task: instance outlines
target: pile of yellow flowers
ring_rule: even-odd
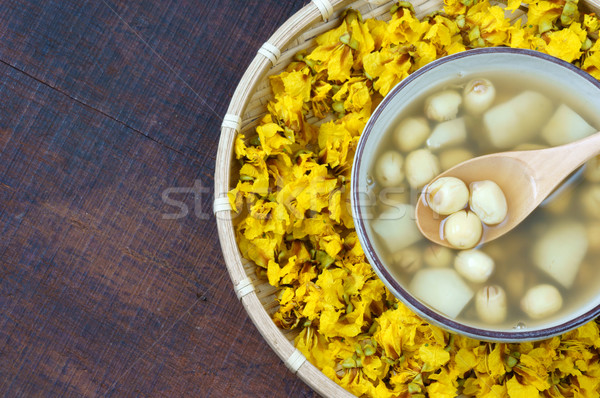
[[[446,0],[442,11],[418,20],[409,3],[400,2],[391,9],[391,21],[363,20],[359,12],[348,10],[338,27],[319,36],[312,52],[299,54],[284,72],[270,78],[274,97],[254,136],[237,135],[234,152],[241,165],[238,184],[228,193],[232,207],[239,215],[236,230],[241,253],[256,264],[258,273],[279,289],[279,308],[273,319],[282,328],[297,328],[296,347],[326,375],[358,397],[454,397],[459,394],[483,397],[536,397],[540,393],[548,397],[598,397],[600,389],[600,333],[596,321],[563,335],[540,342],[515,344],[487,343],[448,333],[420,319],[391,295],[369,266],[358,241],[349,209],[349,185],[351,166],[358,139],[372,111],[392,87],[420,67],[440,57],[477,47],[506,46],[538,50],[573,63],[600,80],[600,43],[597,39],[600,22],[596,15],[581,13],[576,0],[510,0],[502,7],[485,0]],[[511,13],[521,6],[527,10],[526,20],[510,21]]]

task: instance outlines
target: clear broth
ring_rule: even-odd
[[[532,263],[532,247],[549,226],[562,220],[576,221],[588,227],[594,223],[600,223],[600,219],[594,219],[581,208],[580,201],[582,191],[593,185],[579,173],[562,192],[552,196],[552,200],[544,203],[544,207],[538,209],[517,228],[496,241],[476,247],[493,258],[496,266],[492,275],[484,284],[476,284],[465,280],[474,292],[486,285],[498,284],[507,292],[508,308],[506,320],[500,324],[490,325],[479,320],[475,309],[474,296],[455,319],[476,327],[507,330],[539,327],[543,325],[554,323],[578,310],[587,303],[596,299],[600,291],[600,252],[589,247],[572,286],[567,289]],[[462,94],[462,89],[469,80],[480,77],[490,80],[496,88],[496,98],[492,106],[502,103],[527,90],[536,91],[552,101],[555,110],[561,104],[566,104],[596,129],[600,124],[600,116],[587,104],[560,83],[544,81],[534,75],[521,74],[517,75],[499,71],[493,75],[483,74],[459,78],[454,81],[440,85],[424,93],[398,115],[396,122],[381,137],[373,163],[385,152],[396,147],[393,140],[393,129],[403,118],[413,116],[424,116],[424,102],[431,94],[447,89],[455,89]],[[542,283],[547,283],[557,287],[564,299],[560,311],[544,319],[534,320],[529,318],[520,308],[521,298],[529,288]],[[390,189],[380,187],[375,178],[369,177],[374,181],[372,197],[377,197],[376,216],[398,203],[408,203],[414,207],[421,191],[410,188],[405,178],[401,186]],[[430,152],[437,155],[448,149],[464,148],[479,156],[500,151],[489,143],[480,117],[467,121],[467,142]],[[406,272],[394,265],[389,252],[376,233],[372,233],[376,247],[388,269],[407,290],[414,272]],[[410,246],[424,254],[434,244],[424,239]],[[524,273],[524,285],[519,294],[511,280],[518,273]],[[535,138],[518,144],[549,146],[539,134]],[[568,200],[566,196],[571,196],[561,212],[551,211],[562,201]],[[369,175],[373,177],[375,164],[371,164]],[[466,115],[461,106],[458,117]],[[406,160],[408,153],[398,150]],[[437,122],[429,121],[432,130]],[[368,226],[373,219],[367,221]]]

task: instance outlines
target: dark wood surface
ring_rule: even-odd
[[[153,396],[178,397],[317,397],[313,391],[288,371],[263,340],[235,296],[222,257],[211,209],[214,165],[221,122],[239,79],[263,42],[308,0],[1,0],[0,13],[0,396],[89,397]]]

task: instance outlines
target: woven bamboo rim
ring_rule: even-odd
[[[389,1],[376,5],[382,1],[322,0],[313,0],[282,25],[260,49],[246,71],[237,87],[223,121],[216,160],[215,175],[215,199],[213,208],[217,222],[218,233],[226,265],[236,293],[256,327],[270,346],[284,362],[287,367],[323,397],[350,398],[354,396],[331,380],[309,362],[292,344],[296,333],[279,329],[269,316],[277,310],[276,291],[267,281],[256,277],[254,264],[243,258],[239,251],[235,235],[231,209],[226,194],[231,187],[230,172],[232,165],[234,140],[237,133],[253,130],[266,112],[266,105],[271,96],[268,76],[281,72],[289,63],[296,53],[312,47],[316,36],[336,26],[341,13],[350,7],[361,12],[364,18],[386,19],[389,10],[396,1]],[[442,0],[416,0],[412,3],[418,18],[442,8]],[[583,0],[589,10],[600,14],[600,0]],[[515,19],[523,15],[516,13]]]

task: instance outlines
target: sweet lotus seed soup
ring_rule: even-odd
[[[481,329],[508,330],[523,330],[557,324],[587,303],[596,302],[600,292],[600,157],[594,159],[573,175],[515,230],[492,242],[478,245],[481,234],[463,247],[451,249],[431,243],[418,231],[414,216],[416,202],[429,182],[440,173],[469,158],[502,151],[540,149],[569,143],[594,133],[600,128],[600,115],[587,103],[563,83],[541,78],[535,73],[513,73],[498,71],[461,76],[437,85],[414,97],[381,134],[377,148],[367,167],[367,195],[370,199],[364,222],[382,262],[403,288],[430,308],[462,323]],[[455,211],[469,208],[467,201],[474,188],[468,186],[455,191]],[[509,208],[487,224],[477,219],[483,233],[504,220]]]

